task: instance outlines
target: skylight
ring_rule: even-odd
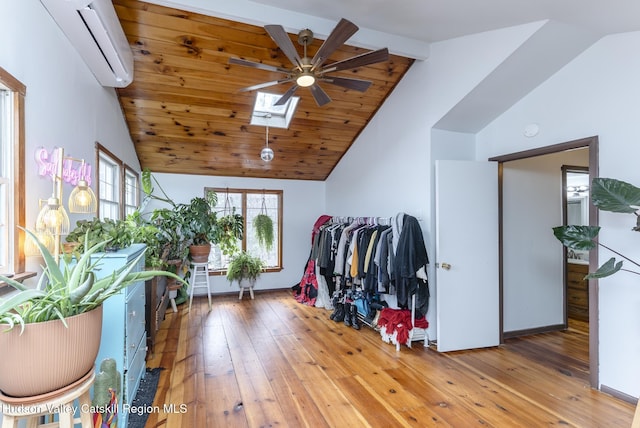
[[[286,103],[280,106],[273,105],[283,95],[261,92],[257,92],[256,99],[253,110],[250,124],[255,125],[267,126],[279,128],[288,128],[290,122],[294,114],[300,98],[292,96]]]

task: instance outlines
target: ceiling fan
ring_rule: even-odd
[[[325,62],[333,52],[358,31],[358,26],[343,18],[336,26],[312,58],[307,57],[307,46],[313,42],[313,32],[308,29],[301,30],[298,35],[298,43],[304,47],[304,56],[301,58],[289,36],[281,25],[267,25],[263,27],[294,66],[290,69],[283,68],[237,58],[230,58],[229,63],[285,74],[284,78],[247,87],[239,91],[250,91],[284,83],[294,82],[289,90],[282,95],[274,105],[284,105],[299,87],[309,87],[318,106],[323,106],[332,100],[318,83],[323,82],[358,91],[365,92],[371,85],[372,81],[328,75],[333,72],[351,69],[381,62],[388,60],[388,49],[384,48],[366,53],[336,62],[324,65]]]

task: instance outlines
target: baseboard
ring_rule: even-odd
[[[557,325],[553,325],[520,330],[511,331],[507,332],[503,332],[503,338],[506,339],[530,335],[551,332],[566,330],[566,326],[562,324]]]

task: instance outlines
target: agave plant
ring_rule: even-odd
[[[596,178],[592,181],[591,192],[592,203],[600,210],[618,213],[635,214],[635,224],[630,230],[640,232],[640,217],[638,213],[640,206],[640,188],[623,181],[607,178]],[[600,226],[584,226],[568,225],[553,228],[555,237],[567,247],[576,250],[590,250],[599,245],[623,259],[618,261],[613,256],[594,272],[587,275],[586,279],[604,278],[622,270],[640,275],[640,272],[622,268],[625,260],[630,263],[640,268],[640,264],[607,245],[595,240],[600,231]]]
[[[98,280],[93,272],[100,264],[100,260],[95,260],[91,257],[102,250],[109,241],[104,241],[89,247],[87,235],[85,238],[85,250],[75,264],[65,264],[61,268],[53,256],[31,231],[25,230],[36,243],[45,262],[43,272],[35,288],[30,288],[8,277],[0,276],[0,280],[15,288],[19,292],[11,294],[6,298],[0,298],[0,323],[8,325],[10,329],[19,324],[23,330],[25,324],[49,321],[59,319],[67,326],[65,318],[87,312],[98,307],[107,299],[128,286],[139,281],[145,281],[159,275],[172,277],[182,282],[184,281],[178,276],[167,271],[153,270],[133,271],[144,253],[110,275]]]

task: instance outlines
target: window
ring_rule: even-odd
[[[98,162],[99,164],[99,204],[98,211],[100,219],[120,219],[119,167],[117,160],[113,158],[100,149]]]
[[[219,217],[234,212],[243,216],[244,220],[244,241],[238,245],[251,254],[260,257],[265,263],[267,269],[277,270],[282,268],[282,204],[283,192],[279,190],[253,190],[233,189],[205,188],[205,194],[210,191],[216,192],[218,199],[216,209]],[[253,220],[259,213],[266,213],[273,220],[274,232],[273,245],[269,251],[259,244],[253,225]],[[214,244],[210,259],[214,269],[226,269],[229,259]]]
[[[280,128],[288,128],[290,122],[294,114],[300,97],[292,96],[282,105],[278,106],[274,104],[283,96],[258,91],[256,97],[251,118],[250,124],[275,127]]]
[[[26,93],[26,87],[0,67],[0,272],[7,274],[23,273],[25,268],[24,245],[24,233],[19,231],[16,226],[25,224],[25,189],[24,166],[25,153],[24,132],[24,97]]]
[[[126,165],[124,167],[124,196],[125,194],[124,215],[125,218],[134,212],[135,212],[139,205],[139,176],[136,172]]]
[[[97,187],[99,203],[98,210],[98,217],[101,219],[114,219],[112,220],[124,219],[138,208],[140,201],[140,195],[139,174],[106,149],[101,144],[97,143],[96,146],[97,153],[98,173],[99,174]]]

